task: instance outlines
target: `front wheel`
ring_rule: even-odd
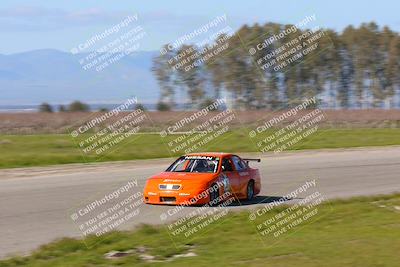
[[[247,200],[249,200],[253,199],[254,195],[254,181],[253,180],[249,181],[249,182],[247,186]]]
[[[219,192],[219,188],[215,185],[217,184],[213,184],[212,186],[211,184],[209,196],[210,198],[209,202],[210,206],[212,206],[218,204]]]

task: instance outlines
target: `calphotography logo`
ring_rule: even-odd
[[[173,71],[181,74],[180,79],[185,80],[190,73],[197,71],[206,65],[211,64],[224,54],[228,52],[232,49],[231,42],[234,35],[234,30],[229,24],[226,13],[214,18],[205,24],[185,34],[165,45],[160,50],[160,55],[158,58],[160,62],[164,62],[163,67],[169,68]]]
[[[99,33],[97,33],[75,47],[71,49],[71,53],[79,57],[79,63],[85,71],[94,70],[99,72],[121,60],[125,57],[139,50],[142,40],[147,34],[143,27],[138,24],[138,14],[128,16],[118,23],[111,27]]]
[[[332,210],[326,209],[320,209],[319,207],[323,202],[327,200],[323,193],[318,188],[316,179],[308,181],[281,197],[275,199],[250,212],[249,217],[249,221],[255,224],[257,230],[262,238],[264,245],[271,246],[276,242],[283,238],[289,238],[292,233],[301,229],[310,223],[328,214]],[[324,205],[329,207],[329,203]]]
[[[179,205],[173,208],[168,209],[167,212],[160,215],[160,220],[163,222],[172,220],[174,222],[166,224],[166,229],[173,242],[176,246],[195,240],[200,237],[206,232],[210,230],[227,219],[228,211],[228,206],[232,204],[235,200],[235,196],[227,190],[221,195],[207,204],[201,206],[189,212],[186,207],[196,202],[201,199],[207,198],[209,194],[211,194],[221,188],[225,188],[223,183],[219,182],[214,186],[198,195],[193,197],[191,201]]]
[[[123,103],[117,106],[111,110],[101,114],[94,114],[94,116],[86,119],[81,125],[75,127],[75,129],[70,134],[73,140],[81,151],[84,157],[95,157],[99,160],[106,155],[114,151],[127,142],[133,142],[139,139],[140,130],[151,125],[151,121],[145,111],[138,106],[138,100],[136,96],[128,99]]]
[[[111,191],[86,201],[85,203],[78,207],[74,208],[70,217],[74,223],[78,228],[83,236],[93,235],[99,237],[107,233],[118,229],[125,224],[133,220],[139,216],[143,205],[143,196],[142,192],[138,191],[138,181],[136,179],[127,182],[127,183]],[[92,241],[84,241],[89,248],[100,240]]]
[[[179,153],[182,154],[204,151],[209,147],[218,142],[220,142],[230,135],[231,128],[241,126],[234,111],[226,107],[226,99],[218,99],[211,103],[204,108],[198,111],[191,112],[183,117],[172,120],[167,125],[160,133],[160,135],[165,142],[167,147],[172,155]]]
[[[292,149],[307,142],[319,129],[322,122],[326,119],[326,115],[324,111],[315,107],[317,103],[316,97],[314,97],[305,100],[305,101],[291,109],[282,111],[276,111],[268,116],[264,119],[260,120],[257,126],[249,131],[248,134],[249,138],[255,143],[260,152],[268,152],[279,153],[286,150]]]
[[[254,58],[258,68],[265,73],[284,72],[289,71],[291,67],[305,60],[308,60],[317,54],[326,51],[332,47],[333,43],[326,32],[318,25],[316,14],[308,15],[294,25],[288,25],[283,29],[276,33],[274,33],[263,35],[250,42],[249,54]]]

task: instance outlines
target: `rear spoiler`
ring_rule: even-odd
[[[261,159],[257,158],[259,159],[255,159],[246,158],[242,159],[247,162],[252,161],[261,162]]]

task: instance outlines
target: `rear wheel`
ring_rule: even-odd
[[[249,182],[247,186],[247,200],[249,200],[253,199],[254,195],[254,181],[253,180],[249,181]]]
[[[218,204],[219,192],[219,187],[216,186],[216,184],[212,184],[209,190],[211,190],[208,192],[210,192],[209,194],[210,198],[209,203],[210,205],[214,205]]]

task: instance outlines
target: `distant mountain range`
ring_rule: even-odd
[[[116,103],[129,97],[137,96],[139,101],[146,103],[153,103],[157,101],[159,94],[158,85],[151,71],[152,59],[158,52],[136,52],[122,58],[101,71],[97,71],[93,68],[85,71],[79,61],[89,54],[73,54],[56,50],[46,49],[8,55],[0,55],[0,105],[37,104],[43,102],[48,102],[54,104],[68,103],[74,100],[79,100],[91,103]]]

